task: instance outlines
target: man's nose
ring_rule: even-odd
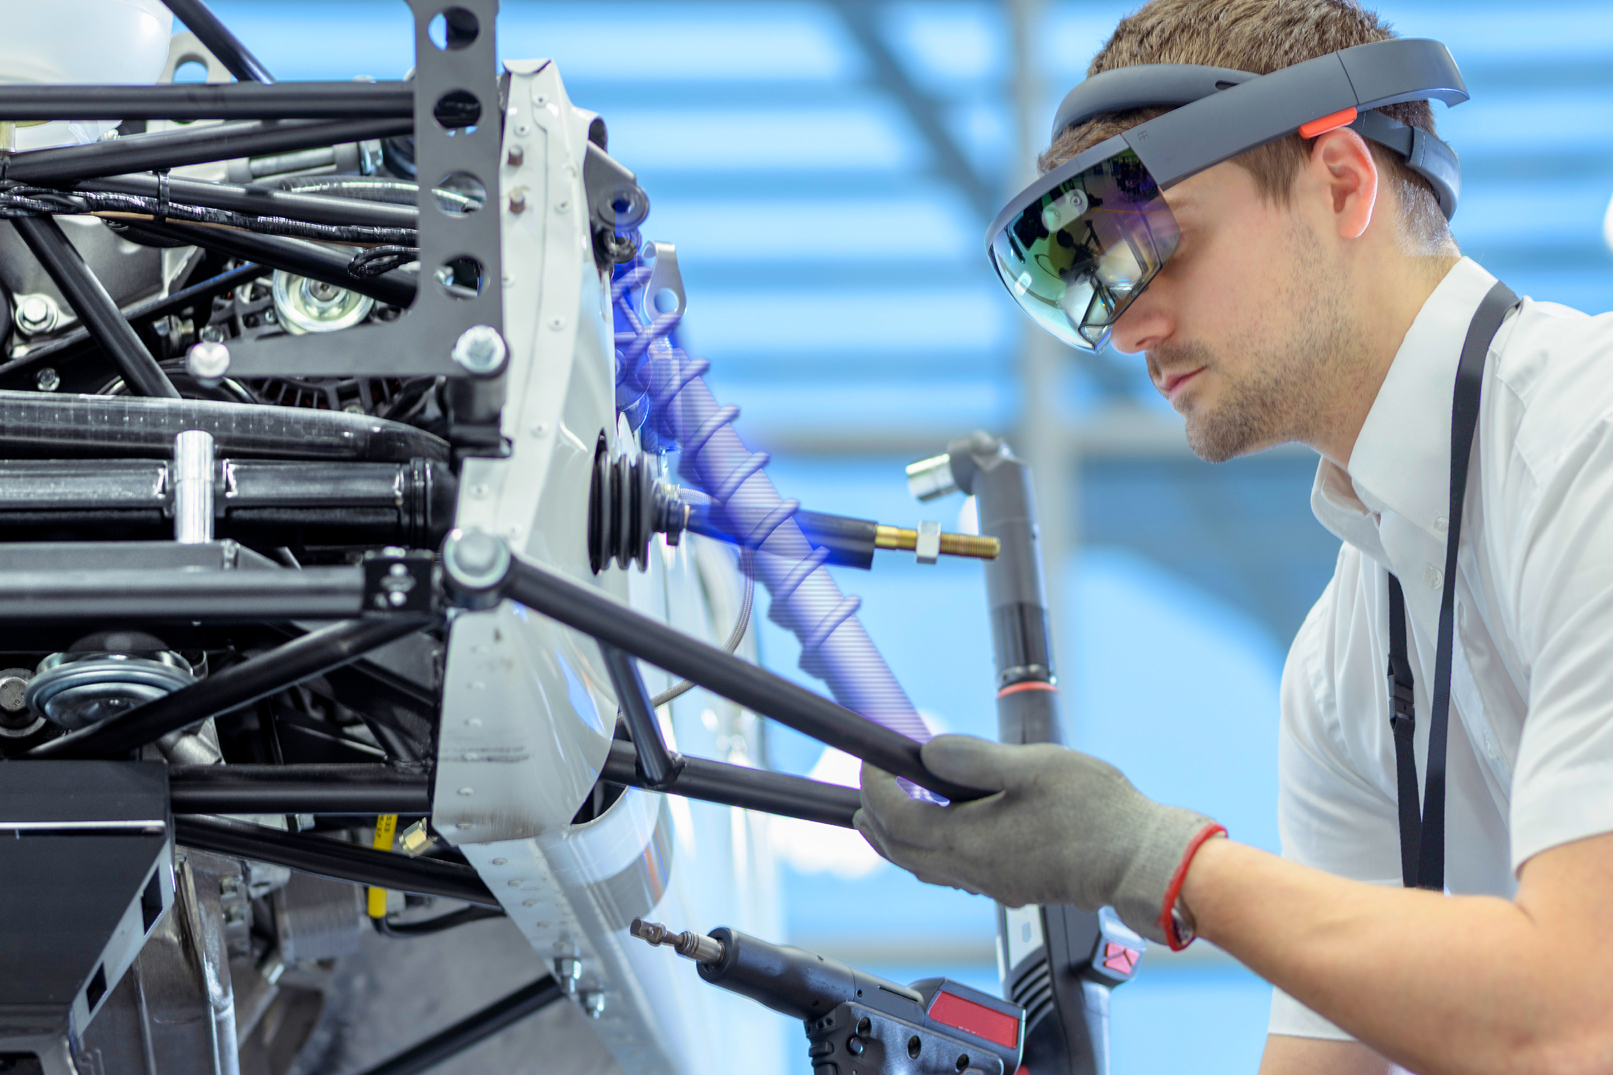
[[[1174,323],[1159,298],[1149,288],[1133,302],[1114,323],[1111,335],[1111,345],[1117,350],[1130,353],[1151,351],[1170,336],[1174,329]]]

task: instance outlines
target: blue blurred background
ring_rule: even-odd
[[[711,361],[714,391],[743,409],[739,432],[771,453],[779,489],[811,507],[906,525],[926,517],[957,525],[960,499],[921,508],[906,495],[901,466],[978,427],[1005,435],[1036,465],[1072,744],[1118,763],[1146,793],[1217,815],[1237,838],[1274,850],[1276,685],[1287,643],[1331,572],[1338,545],[1309,515],[1313,455],[1292,448],[1214,468],[1188,454],[1177,422],[1128,355],[1079,356],[1031,334],[988,271],[981,241],[986,221],[1028,173],[1030,154],[1045,143],[1053,109],[1130,4],[1020,0],[582,3],[505,1],[499,28],[503,56],[555,58],[575,103],[606,117],[612,154],[636,171],[654,202],[645,237],[676,243],[689,294],[685,345]],[[1613,308],[1613,262],[1603,232],[1613,181],[1613,8],[1603,2],[1387,1],[1380,10],[1403,35],[1441,38],[1461,62],[1474,100],[1436,119],[1462,159],[1465,193],[1453,228],[1464,249],[1520,292],[1598,312]],[[901,980],[942,972],[996,989],[990,903],[922,885],[849,842],[791,828],[779,834],[791,938]],[[980,572],[963,563],[921,567],[891,556],[840,581],[863,598],[863,622],[935,728],[994,735],[990,653]],[[1152,952],[1113,1003],[1114,1074],[1254,1072],[1263,1040],[1270,989],[1225,956],[1198,945],[1180,957]],[[280,78],[399,76],[411,61],[407,18],[397,0],[216,0],[214,7]],[[768,749],[776,767],[854,779],[855,771],[792,732],[774,731]],[[760,619],[764,660],[796,676],[793,639]],[[794,1039],[779,1071],[808,1071]]]

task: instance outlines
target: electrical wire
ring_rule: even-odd
[[[418,245],[417,229],[366,225],[332,225],[293,220],[284,217],[247,214],[228,210],[191,205],[162,198],[108,191],[62,191],[18,184],[0,191],[0,218],[46,215],[94,215],[112,219],[148,219],[159,222],[170,221],[241,229],[252,232],[331,243],[412,246]]]
[[[739,565],[744,581],[741,608],[734,628],[724,645],[726,652],[734,653],[748,630],[753,607],[755,581],[752,569],[752,549],[741,547],[739,551]],[[651,698],[651,709],[658,708],[694,688],[696,684],[690,680],[686,679]]]
[[[470,906],[424,921],[404,923],[394,922],[384,915],[371,919],[376,931],[386,936],[402,938],[431,935],[472,922],[506,916],[502,910],[479,906]]]

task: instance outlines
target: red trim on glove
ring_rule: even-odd
[[[1191,941],[1182,942],[1177,932],[1172,912],[1177,901],[1193,858],[1201,846],[1209,839],[1217,835],[1225,836],[1228,832],[1223,825],[1212,822],[1194,836],[1189,843],[1168,887],[1163,903],[1162,913],[1157,922],[1165,936],[1172,951],[1182,951]]]

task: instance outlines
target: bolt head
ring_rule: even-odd
[[[50,331],[60,321],[60,310],[56,303],[49,296],[40,294],[30,294],[20,298],[15,313],[15,320],[18,328],[29,334]]]
[[[497,585],[509,570],[511,557],[507,544],[496,536],[478,529],[464,531],[454,530],[444,544],[443,563],[450,578],[456,585],[469,590],[483,590]]]
[[[230,354],[227,346],[222,342],[205,339],[191,346],[186,357],[186,368],[188,373],[200,382],[215,384],[227,374],[230,366]]]
[[[36,387],[42,392],[54,392],[60,385],[60,376],[54,368],[46,367],[39,370],[36,376]]]
[[[492,377],[502,372],[508,360],[508,348],[501,334],[489,325],[474,325],[464,331],[452,347],[451,356],[453,361],[475,377]]]
[[[507,162],[510,166],[517,167],[521,166],[524,162],[524,150],[520,145],[510,146],[507,155]]]

